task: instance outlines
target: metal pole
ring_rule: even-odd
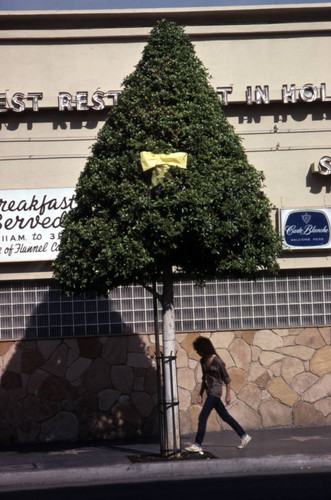
[[[175,394],[173,380],[173,371],[176,360],[176,353],[174,356],[172,352],[170,354],[169,360],[170,366],[171,380],[171,384],[172,406],[172,418],[173,434],[175,437],[176,433],[176,420],[175,411],[177,410],[174,408],[179,406],[178,394],[176,398],[175,399]],[[179,446],[174,450],[173,451],[176,456],[181,451],[180,440],[180,436],[179,439]],[[177,440],[174,442],[178,444]],[[176,393],[177,395],[177,390]]]
[[[166,427],[165,422],[166,414],[164,400],[165,402],[164,393],[164,389],[163,378],[164,368],[161,369],[161,362],[162,362],[160,350],[159,336],[158,313],[156,290],[156,283],[157,282],[153,281],[153,298],[154,320],[155,342],[156,359],[157,377],[158,408],[159,418],[160,440],[160,447],[161,457],[165,456],[166,450],[168,447],[165,441],[166,437],[165,429]]]

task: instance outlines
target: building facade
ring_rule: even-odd
[[[152,27],[164,17],[183,25],[211,78],[211,83],[224,103],[224,111],[242,140],[250,162],[265,174],[265,190],[274,206],[274,223],[284,237],[284,253],[278,258],[281,270],[277,278],[262,274],[255,282],[217,277],[202,288],[180,276],[176,285],[175,294],[183,431],[190,432],[196,423],[196,409],[188,420],[186,413],[199,377],[197,361],[186,341],[198,333],[212,336],[220,349],[234,349],[228,361],[238,394],[243,386],[243,374],[253,363],[259,363],[246,379],[258,389],[253,403],[238,399],[238,415],[247,415],[252,427],[276,425],[310,424],[301,415],[306,412],[313,423],[330,423],[330,392],[325,389],[330,371],[331,281],[330,262],[331,178],[331,70],[327,63],[331,47],[331,4],[284,6],[62,12],[0,12],[0,47],[2,70],[0,80],[0,310],[2,383],[0,396],[4,403],[0,419],[0,439],[21,441],[121,435],[155,429],[156,388],[153,380],[153,298],[141,287],[120,288],[111,292],[108,298],[63,297],[52,279],[51,263],[57,252],[62,215],[73,205],[75,184],[110,107],[115,105],[124,77],[134,70]],[[323,389],[321,397],[303,395],[317,382]],[[268,421],[260,407],[263,401],[270,414],[273,403],[275,418]],[[299,375],[307,382],[290,386],[289,379]],[[275,357],[261,362],[261,352],[272,352]],[[266,330],[267,344],[253,334]],[[282,401],[283,383],[288,386],[286,401]],[[295,345],[296,352],[280,351]],[[78,420],[83,407],[86,420]],[[64,427],[71,430],[61,436]]]

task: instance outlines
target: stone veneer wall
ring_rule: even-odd
[[[218,353],[225,362],[232,381],[232,402],[228,408],[231,414],[247,429],[254,429],[283,426],[306,426],[331,424],[331,363],[330,328],[282,329],[272,330],[215,332],[207,335],[211,340]],[[201,408],[196,402],[201,383],[201,372],[199,358],[191,346],[197,334],[177,335],[180,342],[178,354],[179,378],[181,409],[181,427],[184,434],[194,431],[197,425],[197,419]],[[212,412],[206,430],[230,429],[227,425],[219,421],[216,412]]]
[[[12,342],[6,341],[0,342],[0,368],[1,372],[0,395],[0,443],[20,442],[70,441],[77,440],[114,438],[141,435],[156,435],[158,426],[157,401],[157,390],[154,361],[148,354],[150,346],[150,336],[123,335],[107,337],[87,337],[63,339],[27,340]]]
[[[13,341],[0,341],[0,443],[76,440],[158,435],[157,392],[153,335],[120,335],[108,337],[91,337]],[[229,411],[248,429],[253,428],[331,424],[331,363],[330,328],[318,328],[247,331],[230,331],[205,333],[201,334],[210,337],[218,352],[225,362],[232,379],[233,399]],[[196,404],[201,378],[200,362],[191,344],[200,333],[179,333],[177,337],[177,361],[182,435],[194,432],[201,407]],[[215,430],[228,428],[213,413],[208,422],[208,430]]]

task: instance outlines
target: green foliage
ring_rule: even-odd
[[[166,268],[177,265],[199,282],[221,273],[253,278],[261,268],[272,272],[277,268],[276,257],[280,249],[279,237],[272,227],[270,216],[272,208],[262,189],[263,176],[249,164],[240,141],[224,114],[218,96],[209,83],[209,76],[196,55],[192,44],[182,29],[174,23],[162,19],[152,31],[140,61],[132,74],[125,79],[117,106],[112,107],[76,187],[77,205],[66,218],[59,254],[53,265],[55,276],[64,290],[78,293],[89,292],[102,294],[119,285],[146,284],[153,279],[162,280]],[[187,170],[171,167],[171,178],[152,188],[150,181],[151,172],[142,172],[139,155],[143,151],[166,154],[179,151],[189,153]]]

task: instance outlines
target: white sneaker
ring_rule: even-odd
[[[246,447],[251,440],[252,439],[248,434],[244,436],[241,440],[241,442],[239,446],[238,444],[238,449],[242,449]]]
[[[202,447],[196,444],[192,444],[191,446],[185,448],[186,451],[192,452],[196,452],[202,454],[203,454],[203,452]]]

